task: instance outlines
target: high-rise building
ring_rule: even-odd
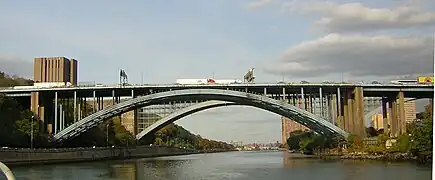
[[[34,59],[34,76],[33,78],[34,82],[69,82],[73,85],[77,85],[77,68],[78,64],[77,60],[73,59],[69,59],[64,57],[39,57]],[[52,129],[52,125],[48,122],[44,121],[49,119],[51,115],[44,114],[45,110],[44,111],[44,106],[40,105],[40,100],[38,92],[31,92],[31,111],[35,113],[38,119],[42,121],[47,127],[47,132],[51,133]],[[40,126],[41,132],[44,132],[44,126]]]
[[[77,60],[73,59],[69,59],[65,57],[40,57],[34,59],[34,82],[69,82],[73,85],[77,85],[77,68],[78,64]]]
[[[383,125],[384,119],[383,121],[383,116],[380,112],[380,114],[376,114],[372,116],[371,123],[371,127],[372,127],[377,130],[383,129],[384,128]],[[389,116],[388,113],[387,115]]]
[[[412,122],[416,119],[416,102],[414,101],[407,101],[409,102],[405,102],[404,106],[405,116],[405,120],[407,123]]]

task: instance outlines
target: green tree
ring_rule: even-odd
[[[302,139],[307,138],[312,138],[310,137],[314,134],[312,132],[306,131],[306,132],[298,130],[299,131],[294,131],[289,134],[289,138],[287,140],[287,145],[290,150],[300,150],[300,143]]]
[[[33,80],[23,78],[16,76],[10,76],[5,73],[0,71],[0,87],[5,87],[22,86],[33,85]]]
[[[125,128],[121,123],[121,119],[119,117],[115,117],[110,120],[112,121],[111,126],[114,136],[114,143],[112,144],[119,146],[125,146],[134,145],[135,143],[135,137],[128,131]]]
[[[428,104],[430,105],[426,106],[425,111],[422,115],[422,120],[421,124],[417,125],[414,126],[414,129],[410,132],[411,136],[411,147],[410,149],[411,153],[418,157],[418,160],[422,162],[430,162],[432,158],[432,153],[433,149],[432,148],[433,118],[433,104]]]
[[[31,133],[26,130],[31,128],[25,128],[30,126],[30,121],[32,114],[30,111],[22,109],[18,102],[11,98],[0,94],[0,138],[0,146],[17,147],[29,147],[30,143],[30,138],[26,137]]]

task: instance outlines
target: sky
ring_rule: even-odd
[[[168,84],[182,78],[205,78],[213,76],[217,79],[241,79],[248,69],[255,68],[256,82],[298,81],[305,80],[313,82],[346,80],[351,81],[361,81],[382,80],[422,75],[433,74],[433,42],[432,37],[435,30],[435,0],[366,0],[356,1],[334,0],[329,1],[313,0],[208,0],[158,1],[118,1],[104,0],[86,1],[82,0],[70,1],[49,0],[29,1],[12,1],[0,0],[0,70],[15,75],[31,77],[33,73],[32,62],[34,57],[61,56],[79,59],[79,81],[112,84],[118,83],[119,69],[124,69],[128,75],[130,83]],[[223,107],[192,115],[176,122],[193,132],[209,138],[228,141],[233,140],[241,140],[245,142],[271,142],[280,140],[280,117],[258,109],[247,107]]]

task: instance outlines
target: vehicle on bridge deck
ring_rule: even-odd
[[[215,80],[215,84],[241,84],[244,82],[238,79],[230,79],[228,80]]]
[[[390,83],[395,84],[416,84],[419,82],[416,80],[392,80],[394,81],[390,81]]]
[[[432,76],[421,76],[417,78],[418,83],[423,84],[433,84],[434,82],[434,77]]]
[[[43,88],[59,88],[66,87],[70,87],[73,85],[69,82],[37,82],[36,84],[35,82],[33,86],[14,86],[13,89],[26,89]]]
[[[177,79],[176,82],[176,84],[182,84],[180,85],[187,84],[207,84],[214,83],[214,80],[212,79]]]
[[[176,84],[184,85],[188,85],[193,84],[191,85],[200,84],[239,84],[243,83],[241,80],[235,79],[222,80],[208,79],[177,79],[176,82]]]

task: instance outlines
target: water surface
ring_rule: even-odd
[[[295,158],[295,156],[286,152],[232,152],[228,153],[203,154],[129,160],[66,164],[26,167],[17,167],[11,168],[18,180],[150,180],[206,180],[223,179],[246,180],[267,179],[271,180],[292,179],[329,180],[430,180],[432,172],[431,167],[421,166],[411,163],[387,163],[368,161],[352,161],[308,159]]]

